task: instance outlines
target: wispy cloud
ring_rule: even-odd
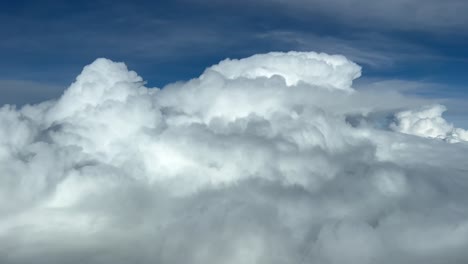
[[[362,0],[351,0],[347,1],[335,0],[328,1],[320,0],[255,0],[258,11],[267,10],[272,12],[276,15],[280,14],[297,19],[305,23],[321,20],[325,23],[331,23],[338,24],[347,28],[352,28],[371,29],[379,31],[401,31],[414,30],[422,32],[460,34],[467,34],[466,23],[468,23],[468,19],[465,14],[468,12],[468,2],[459,0],[449,0],[445,1],[431,0],[426,1],[416,0],[398,0],[394,1],[386,0],[382,1]],[[248,6],[245,8],[255,8],[251,1],[238,1],[238,8],[243,5]],[[218,1],[206,0],[198,0],[198,2],[206,4],[231,5],[235,4],[216,3]]]

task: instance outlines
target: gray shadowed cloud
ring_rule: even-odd
[[[468,96],[463,92],[466,87],[461,87],[428,81],[414,81],[395,79],[390,79],[368,78],[364,77],[355,82],[355,87],[357,90],[377,93],[384,92],[398,92],[413,97],[422,97],[433,104],[440,103],[447,106],[448,110],[444,114],[447,119],[466,129],[468,126],[468,110],[466,107]]]
[[[40,103],[45,100],[49,100],[53,98],[56,98],[62,94],[64,88],[54,84],[40,83],[31,81],[13,80],[0,80],[0,105],[9,104],[15,104],[19,105]]]

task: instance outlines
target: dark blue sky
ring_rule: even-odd
[[[21,104],[32,103],[57,96],[71,83],[82,67],[98,57],[104,57],[124,62],[148,81],[148,85],[160,87],[167,83],[196,77],[207,67],[226,57],[237,58],[270,51],[307,50],[344,54],[363,66],[364,77],[360,82],[388,80],[398,80],[421,84],[416,93],[431,96],[455,98],[463,101],[468,95],[468,1],[454,0],[400,0],[396,1],[352,0],[269,0],[215,1],[211,0],[136,1],[2,1],[0,5],[0,31],[2,40],[0,44],[0,104],[7,103]]]

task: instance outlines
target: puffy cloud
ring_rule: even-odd
[[[451,142],[468,141],[468,131],[460,128],[454,128],[452,124],[448,123],[441,115],[447,110],[443,105],[435,105],[431,106],[426,106],[420,109],[416,110],[403,111],[396,114],[396,123],[392,123],[392,128],[397,131],[407,134],[415,135],[423,137],[442,139]]]
[[[233,60],[227,59],[211,67],[210,69],[218,72],[230,79],[235,79],[241,77],[252,79],[263,77],[269,78],[275,75],[281,76],[285,81],[288,86],[297,85],[299,81],[314,85],[320,88],[325,87],[325,88],[349,90],[353,80],[357,78],[361,75],[361,68],[344,57],[337,55],[319,54],[311,52],[306,53],[302,52],[290,52],[286,53],[276,52],[256,55],[248,58],[237,60]]]
[[[17,109],[7,105],[0,109],[0,242],[0,263],[359,263],[459,263],[467,260],[468,234],[466,180],[468,145],[463,142],[452,144],[424,137],[452,136],[461,139],[466,131],[454,128],[441,118],[443,108],[439,106],[401,112],[401,109],[419,109],[424,100],[408,98],[395,93],[352,90],[352,80],[360,75],[360,67],[342,57],[322,54],[290,52],[263,54],[240,60],[227,60],[209,68],[198,78],[169,85],[161,89],[145,87],[141,77],[122,64],[101,58],[88,65],[59,99]]]

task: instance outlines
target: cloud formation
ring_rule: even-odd
[[[466,208],[468,180],[466,131],[458,130],[441,118],[443,107],[422,108],[424,101],[389,92],[355,91],[351,82],[360,75],[360,67],[343,57],[309,52],[263,54],[240,60],[226,60],[206,69],[200,77],[168,85],[162,89],[145,87],[142,78],[122,64],[101,58],[87,66],[59,99],[19,108],[5,104],[0,110],[0,242],[0,263],[360,263],[459,263],[468,260],[468,212]],[[457,132],[457,142],[452,144],[433,138],[453,136]]]
[[[294,86],[301,82],[316,86],[319,88],[326,87],[324,88],[347,90],[351,89],[352,81],[361,75],[361,68],[344,57],[336,55],[332,56],[327,54],[321,53],[290,52],[286,53],[278,52],[270,52],[272,53],[255,55],[248,58],[237,60],[233,60],[227,59],[212,67],[210,69],[218,72],[229,79],[235,79],[241,77],[252,79],[263,77],[269,78],[274,75],[281,76],[288,86]]]
[[[468,141],[468,131],[460,128],[455,128],[442,117],[442,113],[446,111],[446,108],[442,105],[436,105],[432,106],[427,106],[417,110],[411,110],[400,112],[396,114],[397,123],[392,124],[393,129],[400,132],[425,137],[442,139],[451,142]]]

